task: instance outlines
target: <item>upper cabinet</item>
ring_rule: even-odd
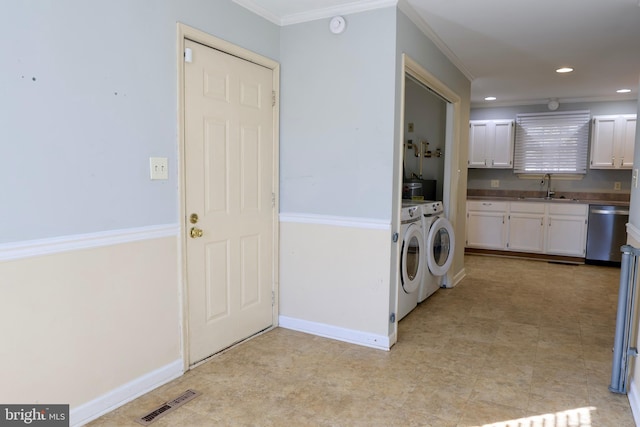
[[[474,120],[470,121],[469,153],[468,168],[513,168],[514,132],[514,120]]]
[[[633,164],[634,149],[637,117],[634,113],[627,115],[617,115],[593,116],[593,122],[591,144],[591,154],[590,169],[631,169]]]

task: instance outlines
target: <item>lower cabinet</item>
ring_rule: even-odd
[[[584,257],[586,252],[586,238],[588,211],[588,205],[565,205],[549,204],[548,209],[546,239],[546,253],[558,255],[577,256]]]
[[[509,231],[507,249],[514,251],[544,253],[545,209],[545,203],[537,203],[511,202],[510,205],[509,224]]]
[[[467,231],[466,240],[468,246],[473,247],[499,250],[506,249],[508,204],[507,202],[492,202],[494,201],[480,202],[473,201],[467,203]]]
[[[467,204],[467,231],[466,246],[472,248],[511,251],[582,257],[585,255],[588,205],[565,202],[526,202],[482,201],[469,200]]]

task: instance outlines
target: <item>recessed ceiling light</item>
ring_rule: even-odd
[[[570,67],[563,67],[556,70],[557,73],[568,73],[573,71],[574,69]]]
[[[629,93],[632,91],[629,89],[620,89],[615,92],[619,93]]]
[[[497,99],[496,97],[492,96],[487,96],[489,97],[485,97],[484,100],[489,101],[493,101]]]

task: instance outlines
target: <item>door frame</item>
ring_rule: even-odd
[[[178,246],[179,268],[179,299],[181,307],[181,341],[183,364],[183,371],[188,371],[191,367],[189,363],[189,328],[188,283],[186,272],[187,259],[186,246],[188,235],[186,204],[186,177],[185,154],[185,139],[184,135],[185,125],[184,84],[185,80],[183,67],[185,43],[186,38],[222,52],[270,69],[273,75],[273,89],[275,93],[275,103],[273,111],[273,194],[275,194],[275,210],[273,220],[273,276],[272,281],[274,300],[272,311],[272,326],[269,330],[278,326],[279,300],[279,152],[279,132],[280,66],[278,62],[189,26],[178,22],[177,27],[176,55],[177,73],[177,122],[178,156],[177,166],[179,189],[179,211],[180,233]]]

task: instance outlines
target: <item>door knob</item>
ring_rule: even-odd
[[[192,227],[190,230],[190,234],[191,238],[198,238],[203,236],[203,230],[196,227]]]

